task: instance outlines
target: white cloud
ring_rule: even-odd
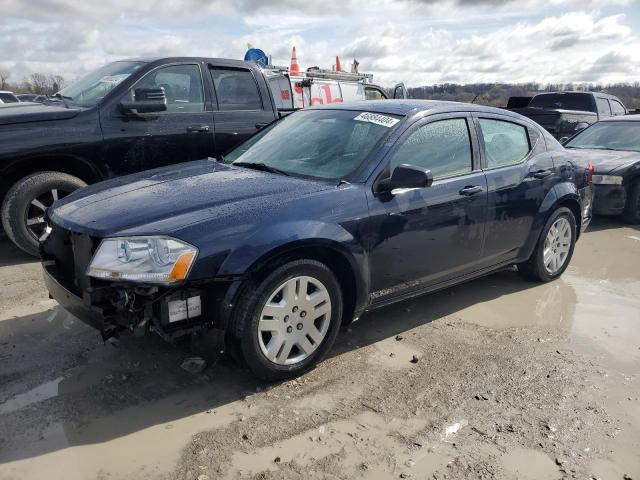
[[[12,80],[18,81],[35,70],[73,78],[102,63],[123,57],[177,55],[242,57],[248,43],[265,49],[279,65],[288,63],[291,46],[296,45],[302,66],[330,66],[338,53],[346,66],[354,56],[360,61],[362,70],[374,73],[377,82],[388,86],[400,80],[412,85],[448,82],[524,82],[635,81],[640,73],[640,41],[634,32],[638,31],[638,15],[628,15],[638,8],[637,0],[549,0],[543,4],[536,0],[372,0],[365,2],[350,0],[327,0],[320,2],[242,0],[234,3],[223,0],[31,0],[27,8],[23,0],[4,0],[0,31],[0,69],[12,71]]]

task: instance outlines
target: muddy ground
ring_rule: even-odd
[[[299,379],[278,384],[262,384],[229,360],[194,375],[179,368],[189,353],[187,347],[167,345],[155,337],[125,339],[116,346],[103,344],[97,333],[56,307],[44,290],[37,264],[0,239],[0,479],[303,479],[392,478],[433,479],[556,479],[565,478],[640,479],[640,229],[599,219],[580,240],[571,266],[561,280],[543,285],[526,282],[511,270],[367,315],[341,334],[329,359]]]

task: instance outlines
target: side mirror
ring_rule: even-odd
[[[559,138],[559,143],[563,145],[565,145],[569,139],[571,137],[566,136]]]
[[[164,88],[160,87],[156,88],[139,88],[134,91],[134,101],[124,101],[120,103],[120,108],[126,113],[152,113],[166,111],[167,109],[167,101]]]
[[[417,166],[406,164],[400,164],[393,171],[391,177],[379,183],[378,188],[378,192],[390,192],[395,189],[406,188],[422,188],[431,187],[433,180],[433,176],[430,170]]]

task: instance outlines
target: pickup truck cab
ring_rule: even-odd
[[[608,94],[596,92],[550,92],[535,95],[525,107],[511,108],[508,103],[507,109],[532,119],[538,123],[558,139],[572,136],[579,131],[600,120],[614,116],[627,115],[627,109],[617,97]]]
[[[134,59],[113,62],[102,67],[59,92],[54,100],[39,104],[14,103],[0,108],[0,203],[3,229],[11,240],[26,252],[37,256],[38,242],[45,232],[44,213],[48,206],[76,189],[107,178],[207,157],[220,157],[263,127],[280,117],[281,97],[275,102],[272,84],[275,77],[253,63],[227,59],[175,57]],[[292,86],[286,75],[277,83],[291,90]],[[290,91],[288,110],[294,110]]]

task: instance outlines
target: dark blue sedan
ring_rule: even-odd
[[[196,332],[241,353],[250,368],[260,377],[274,379],[297,375],[311,368],[330,350],[341,325],[377,307],[456,284],[516,264],[523,275],[543,282],[559,278],[570,262],[576,240],[590,219],[591,191],[586,167],[576,164],[556,140],[534,122],[508,111],[466,104],[422,101],[370,101],[345,105],[313,108],[297,112],[262,130],[222,159],[193,162],[122,177],[88,187],[57,202],[48,212],[47,236],[40,247],[47,286],[52,296],[70,312],[100,330],[105,338],[127,332],[142,334],[151,330],[168,340]]]

